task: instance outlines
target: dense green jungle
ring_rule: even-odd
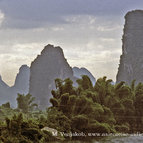
[[[134,79],[130,86],[123,82],[118,83],[114,85],[112,80],[106,77],[100,78],[96,81],[95,85],[93,85],[89,77],[84,74],[81,79],[77,79],[77,86],[73,86],[73,82],[68,78],[64,80],[56,79],[55,82],[56,90],[51,90],[52,97],[50,100],[51,106],[44,111],[40,110],[35,102],[35,98],[29,94],[25,95],[19,94],[17,96],[17,108],[15,109],[11,108],[9,102],[1,105],[0,108],[0,143],[45,143],[55,141],[91,140],[92,139],[99,140],[103,136],[107,134],[126,133],[130,134],[133,133],[142,133],[143,131],[143,89],[143,84],[141,83],[136,84]]]

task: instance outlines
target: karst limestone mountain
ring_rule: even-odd
[[[54,89],[55,89],[55,84],[54,82],[56,78],[59,78],[64,80],[66,78],[70,78],[73,80],[74,80],[72,68],[70,66],[64,56],[63,50],[59,47],[53,47],[55,46],[48,44],[50,45],[44,46],[46,47],[42,50],[41,55],[38,55],[36,59],[31,63],[30,72],[30,78],[29,93],[33,96],[35,97],[40,109],[42,109],[49,105],[49,100],[51,97],[51,90]]]
[[[17,75],[15,81],[14,85],[10,87],[0,78],[0,104],[7,103],[5,102],[10,102],[12,107],[17,107],[17,103],[16,99],[18,93],[27,95],[26,94],[30,93],[35,99],[40,109],[44,109],[48,106],[50,106],[49,100],[52,96],[51,95],[51,90],[56,88],[55,87],[55,82],[54,82],[56,78],[64,79],[69,78],[73,81],[74,86],[76,86],[76,80],[82,76],[83,75],[88,75],[90,78],[93,84],[95,84],[95,79],[91,73],[85,68],[81,68],[75,67],[71,68],[64,56],[63,50],[59,47],[53,47],[55,46],[49,44],[49,45],[45,46],[40,55],[38,55],[36,59],[31,63],[31,67],[26,66],[28,65],[23,65],[21,66]]]
[[[134,11],[128,12],[125,17],[125,23],[123,32],[122,45],[122,54],[120,58],[120,62],[117,75],[116,78],[116,82],[124,81],[128,83],[129,85],[134,80],[136,80],[136,83],[143,82],[143,11],[141,10],[136,10]]]
[[[0,77],[0,104],[7,102],[8,98],[7,94],[9,93],[9,89],[10,87],[3,81],[1,75]]]
[[[19,70],[19,72],[16,77],[14,85],[11,87],[12,89],[17,91],[17,93],[26,94],[28,94],[29,90],[29,84],[30,72],[30,68],[26,65],[22,65]]]
[[[93,76],[87,69],[83,68],[79,69],[80,68],[75,67],[72,69],[68,63],[64,56],[63,50],[59,47],[53,47],[55,46],[48,44],[50,45],[45,46],[40,55],[38,55],[36,59],[31,63],[30,72],[29,92],[31,95],[35,97],[36,101],[39,106],[40,109],[44,109],[48,106],[50,105],[49,100],[51,97],[51,90],[54,89],[55,89],[55,82],[54,82],[56,78],[59,78],[63,80],[67,78],[70,78],[73,82],[75,86],[77,78],[81,78],[81,75],[88,75],[91,79],[93,82],[94,85],[95,83],[95,79]]]
[[[82,75],[87,75],[91,80],[93,85],[95,85],[96,80],[94,76],[92,75],[90,71],[83,67],[82,68],[74,67],[73,66],[73,71],[74,77],[81,78]]]
[[[16,102],[17,95],[18,93],[23,94],[27,94],[29,89],[29,82],[30,70],[28,66],[26,65],[22,65],[19,70],[19,72],[16,77],[15,84],[12,86],[11,87],[6,84],[2,79],[0,75],[0,104],[3,104],[7,102],[10,102],[11,106],[11,107],[16,108],[17,106],[17,100]]]

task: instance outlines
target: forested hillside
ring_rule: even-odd
[[[33,98],[31,94],[26,95],[22,95],[18,94],[17,99],[17,108],[13,110],[10,106],[10,103],[3,104],[0,108],[0,138],[1,142],[8,143],[24,143],[37,142],[41,143],[58,140],[81,139],[79,138],[91,139],[90,133],[98,133],[101,135],[104,133],[132,133],[143,132],[142,125],[143,127],[143,120],[142,122],[143,112],[142,110],[143,106],[143,84],[139,83],[136,87],[133,80],[131,86],[127,86],[123,81],[115,85],[112,84],[112,80],[105,77],[99,78],[96,82],[94,86],[87,75],[83,75],[82,78],[77,80],[78,87],[74,87],[72,81],[68,78],[64,80],[58,79],[55,80],[56,90],[52,90],[51,92],[53,96],[50,100],[52,106],[44,111],[38,110],[38,105],[34,103],[35,98]],[[57,132],[57,136],[52,136],[52,131]],[[78,136],[74,136],[74,132],[80,135]]]

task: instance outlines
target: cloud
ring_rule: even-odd
[[[22,1],[18,0],[11,0],[13,1],[7,0],[1,0],[0,3],[0,9],[4,12],[5,16],[5,20],[3,24],[3,27],[8,28],[16,28],[23,29],[40,27],[44,27],[51,24],[67,24],[65,23],[69,21],[63,17],[68,17],[73,16],[72,21],[77,21],[81,19],[74,19],[75,17],[74,16],[80,15],[88,15],[96,17],[96,16],[105,17],[110,16],[110,17],[122,15],[123,16],[126,12],[132,8],[143,8],[143,1],[139,0],[134,1],[134,0],[104,0],[52,0],[26,0]],[[92,19],[88,22],[90,23],[94,23],[95,21],[96,20]],[[99,29],[103,29],[100,26]]]
[[[13,84],[15,80],[16,75],[18,72],[21,65],[26,64],[29,66],[31,65],[31,63],[41,51],[45,45],[46,44],[38,43],[26,43],[22,44],[18,43],[19,44],[7,45],[0,45],[0,76],[1,74],[5,82],[9,84],[9,85],[13,85]]]
[[[98,64],[102,63],[104,66],[100,66],[104,69],[105,64],[103,61],[112,61],[107,57],[111,57],[110,56],[107,51],[112,51],[115,55],[115,51],[121,47],[121,40],[122,26],[115,28],[119,26],[121,21],[115,21],[118,23],[111,22],[110,18],[103,19],[97,16],[85,15],[72,15],[68,16],[64,16],[66,23],[48,25],[44,27],[35,27],[31,29],[19,29],[15,28],[11,29],[12,28],[0,29],[0,55],[5,56],[1,60],[4,64],[2,65],[8,65],[9,69],[6,73],[10,72],[10,68],[12,63],[16,63],[16,66],[12,67],[16,70],[13,74],[14,77],[19,68],[22,64],[26,64],[30,65],[31,61],[33,61],[40,52],[46,44],[50,43],[56,46],[60,46],[64,49],[65,56],[70,65],[73,66],[85,67],[89,69],[96,77],[100,77],[100,72],[94,69],[96,68],[103,71],[104,70],[100,69]],[[107,28],[112,28],[112,30],[100,31],[100,33],[97,29],[98,25]],[[119,57],[120,53],[115,57],[112,58],[118,58],[116,65],[118,66]],[[0,66],[0,73],[4,74],[4,69]],[[9,81],[9,79],[6,80]],[[106,74],[108,73],[103,73]]]
[[[97,29],[99,32],[112,31],[119,29],[121,27],[119,25],[112,27],[112,25],[109,26],[111,27],[103,26],[98,26]]]
[[[81,15],[77,14],[79,15],[70,15],[66,16],[63,18],[67,23],[74,24],[80,24],[78,23],[86,24],[84,23],[91,25],[95,24],[96,22],[96,17],[95,16],[84,14],[86,15]]]
[[[50,43],[56,46],[61,46],[63,49],[68,62],[72,66],[86,67],[97,77],[104,75],[114,78],[117,71],[120,56],[121,52],[121,42],[122,32],[124,20],[123,16],[125,15],[128,10],[143,8],[143,1],[141,0],[82,0],[13,0],[0,0],[0,38],[0,60],[2,64],[0,64],[0,74],[2,73],[5,79],[9,82],[13,81],[8,79],[10,74],[13,80],[13,78],[16,74],[19,68],[22,64],[26,64],[30,65],[30,63],[40,52],[46,44]]]
[[[0,11],[0,27],[3,22],[5,18],[4,12],[3,14],[1,10]]]

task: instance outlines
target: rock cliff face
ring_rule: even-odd
[[[6,89],[10,87],[2,80],[1,74],[0,77],[0,89]]]
[[[9,93],[9,87],[2,79],[0,75],[0,104],[7,102],[7,93]]]
[[[19,70],[19,73],[17,74],[14,86],[12,88],[18,92],[19,93],[24,94],[28,94],[29,90],[29,84],[30,72],[30,68],[26,65],[22,65]]]
[[[11,106],[12,107],[16,108],[17,106],[17,100],[16,102],[17,95],[18,93],[23,94],[27,94],[29,90],[29,84],[30,70],[28,66],[27,65],[23,65],[19,70],[19,73],[17,74],[14,86],[10,87],[1,79],[1,75],[0,78],[0,104],[3,104],[7,102],[10,102]]]
[[[125,17],[125,21],[124,32],[122,42],[123,42],[122,47],[122,54],[120,58],[120,62],[116,79],[116,82],[124,81],[128,83],[129,85],[135,78],[136,82],[136,83],[141,82],[143,82],[143,11],[139,10],[135,10],[135,11],[128,12]]]
[[[94,86],[96,81],[96,80],[92,74],[89,72],[91,71],[89,71],[85,68],[83,68],[73,67],[73,71],[74,77],[81,78],[82,75],[87,75],[90,79],[92,82]]]
[[[14,93],[12,89],[11,91],[11,87],[9,87],[2,79],[0,75],[0,105],[6,103],[6,102],[10,102],[10,103],[12,107],[16,107],[16,100],[15,97],[16,99],[15,91]]]
[[[48,106],[49,106],[49,100],[51,97],[51,90],[55,88],[55,84],[54,81],[57,77],[58,78],[64,79],[69,77],[69,78],[73,79],[73,73],[72,69],[69,65],[64,57],[63,50],[59,47],[55,47],[52,45],[47,45],[43,50],[41,53],[41,55],[38,55],[36,59],[31,63],[30,72],[30,85],[29,92],[32,96],[36,97],[36,100],[39,105],[39,108],[44,109]]]

